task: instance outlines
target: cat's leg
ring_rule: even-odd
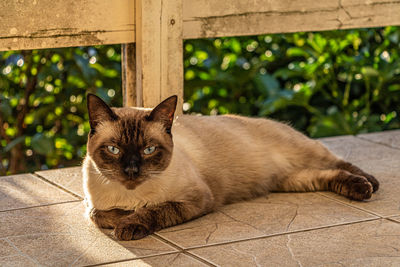
[[[127,211],[120,209],[114,209],[106,211],[100,210],[93,208],[89,211],[89,216],[92,221],[100,228],[112,229],[116,227],[116,226],[120,221],[122,217],[133,213],[133,211]]]
[[[120,221],[115,228],[114,233],[115,237],[120,240],[125,240],[140,239],[154,232],[167,227],[179,224],[203,215],[210,211],[199,207],[195,204],[184,202],[166,202],[155,206],[149,207],[145,207],[138,209],[133,213],[127,216],[122,217]]]
[[[311,169],[305,169],[290,175],[282,182],[277,187],[278,191],[295,191],[299,192],[304,191],[313,191],[328,190],[344,196],[350,199],[361,200],[369,199],[372,195],[373,187],[367,178],[359,175],[354,174],[348,171],[340,169],[325,170]]]
[[[375,177],[365,172],[358,167],[348,162],[344,161],[339,161],[337,164],[337,168],[345,170],[354,174],[357,175],[365,177],[371,183],[373,187],[373,192],[376,192],[379,188],[379,183]]]

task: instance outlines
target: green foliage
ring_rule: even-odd
[[[200,112],[204,114],[215,114],[236,113],[254,116],[266,116],[289,122],[296,128],[305,132],[312,137],[362,133],[396,128],[400,128],[400,121],[397,115],[400,98],[400,75],[399,45],[400,27],[387,27],[383,29],[368,29],[311,33],[280,34],[249,37],[221,38],[202,40],[190,40],[185,42],[185,98],[187,102],[185,106],[188,112]]]
[[[120,46],[100,47],[88,47],[23,51],[0,52],[0,92],[0,148],[2,148],[0,155],[0,174],[21,172],[53,167],[67,166],[79,164],[86,151],[86,137],[89,131],[88,116],[86,112],[85,98],[86,92],[93,92],[114,105],[122,104],[120,77]]]
[[[195,40],[189,40],[184,42],[185,86],[185,109],[187,113],[219,114],[234,113],[252,116],[266,116],[289,122],[296,128],[313,137],[359,133],[400,128],[399,110],[400,96],[400,72],[399,45],[400,27],[387,27],[382,29],[368,29],[311,33],[303,33]],[[0,175],[79,164],[85,152],[86,137],[89,130],[88,117],[86,112],[85,97],[87,92],[94,92],[112,105],[121,106],[120,45],[109,46],[87,47],[41,50],[0,52]]]

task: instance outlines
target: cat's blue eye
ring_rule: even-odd
[[[146,147],[148,148],[144,149],[144,154],[148,155],[153,153],[155,150],[155,146],[150,146],[152,147]]]
[[[109,152],[113,153],[111,154],[117,155],[118,154],[120,150],[116,147],[112,146],[108,146],[107,148]]]

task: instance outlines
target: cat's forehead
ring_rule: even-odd
[[[147,120],[145,115],[143,116],[119,116],[118,120],[102,124],[98,131],[101,132],[103,142],[110,142],[117,143],[121,145],[129,145],[134,144],[138,146],[143,145],[150,141],[155,140],[162,140],[163,138],[162,134],[164,133],[163,125],[160,123],[152,122]]]
[[[144,120],[140,119],[132,118],[126,117],[128,118],[122,118],[115,122],[116,126],[116,138],[118,143],[125,144],[134,144],[132,143],[138,144],[142,143],[144,138],[145,132],[145,124],[146,124]]]

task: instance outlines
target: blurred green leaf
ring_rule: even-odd
[[[31,140],[31,145],[34,150],[38,153],[43,155],[50,154],[54,153],[54,141],[50,138],[41,133],[38,133],[34,135]]]
[[[272,94],[276,93],[279,88],[280,85],[276,78],[273,77],[273,76],[266,74],[264,75],[258,75],[254,78],[258,89],[262,92],[265,92],[271,95]]]
[[[25,140],[25,136],[20,136],[14,139],[9,143],[7,145],[4,149],[4,153],[5,152],[11,151],[12,148],[18,144],[24,141]]]
[[[307,57],[308,55],[308,54],[304,49],[297,47],[291,47],[287,49],[287,53],[286,51],[288,57],[302,56]]]
[[[361,73],[367,76],[379,76],[379,74],[378,70],[375,69],[371,67],[362,67],[361,69]]]
[[[1,113],[0,115],[4,117],[5,118],[10,117],[12,113],[12,109],[9,104],[5,99],[0,99],[0,113]],[[0,126],[1,128],[1,124]]]

